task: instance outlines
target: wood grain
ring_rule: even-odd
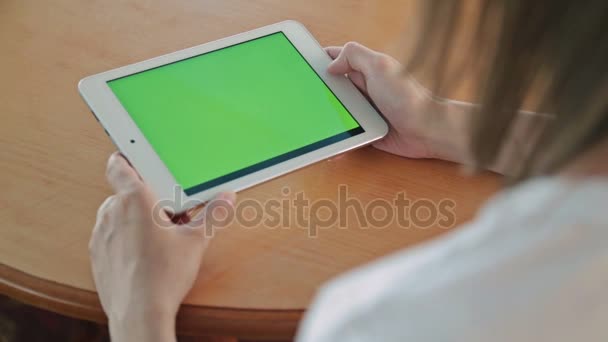
[[[357,40],[373,48],[397,53],[409,36],[402,33],[413,15],[409,1],[357,1],[353,0],[292,2],[275,0],[187,1],[67,1],[4,0],[0,4],[0,76],[0,116],[0,292],[41,307],[73,316],[98,321],[104,321],[90,273],[87,246],[97,207],[111,192],[104,179],[105,158],[115,149],[79,97],[76,86],[79,79],[88,75],[286,19],[302,21],[323,45],[338,45],[350,40]],[[218,231],[205,258],[197,281],[180,312],[178,326],[180,333],[191,335],[229,335],[244,338],[280,339],[292,336],[299,320],[318,287],[333,276],[397,250],[416,244],[448,231],[435,225],[422,229],[405,229],[394,223],[382,228],[367,228],[353,223],[342,229],[336,224],[318,230],[317,237],[311,237],[307,229],[291,223],[277,228],[259,225],[251,229],[235,224]],[[489,173],[466,179],[456,166],[447,162],[403,159],[368,147],[312,166],[240,193],[239,201],[289,198],[302,191],[309,200],[336,199],[339,186],[346,183],[350,196],[366,203],[377,198],[391,200],[400,191],[406,191],[408,199],[451,200],[456,204],[455,217],[450,227],[469,220],[481,203],[497,189],[499,180]],[[353,212],[349,210],[348,219],[355,223]]]

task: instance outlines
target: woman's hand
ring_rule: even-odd
[[[156,207],[157,200],[135,171],[119,153],[114,153],[108,161],[107,178],[115,193],[104,202],[99,209],[96,222],[89,245],[93,275],[102,306],[108,317],[112,341],[127,340],[138,341],[175,340],[174,321],[181,302],[194,283],[200,267],[204,250],[208,242],[204,234],[204,214],[200,214],[186,225],[173,224],[167,213]],[[205,211],[226,209],[222,205],[233,205],[234,193],[226,193],[206,207]]]
[[[341,47],[326,47],[326,51],[334,60],[328,68],[328,72],[339,75],[346,74],[355,85],[370,99],[389,122],[390,128],[388,135],[383,139],[377,142],[373,146],[379,149],[402,156],[412,158],[436,158],[457,161],[462,161],[461,148],[456,141],[455,135],[462,136],[461,132],[455,132],[449,127],[458,126],[463,122],[454,123],[447,119],[448,106],[434,101],[428,90],[419,85],[415,80],[405,75],[399,62],[390,56],[372,50],[357,43],[350,42]],[[449,119],[455,119],[456,115]]]

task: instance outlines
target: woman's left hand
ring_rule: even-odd
[[[204,233],[205,217],[213,210],[226,210],[226,205],[234,205],[235,193],[224,193],[207,205],[203,212],[186,224],[174,224],[168,215],[157,205],[158,201],[133,168],[119,153],[115,153],[108,159],[107,178],[115,193],[104,202],[99,209],[89,246],[93,275],[102,306],[108,317],[112,341],[129,340],[154,341],[175,339],[174,320],[182,300],[194,284],[208,240]]]

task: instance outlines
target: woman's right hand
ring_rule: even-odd
[[[433,101],[427,90],[423,88],[414,80],[404,74],[401,64],[393,58],[385,54],[374,51],[360,44],[354,42],[350,42],[341,47],[333,46],[324,48],[330,57],[335,60],[328,66],[328,73],[339,75],[346,74],[355,85],[370,99],[389,122],[390,130],[385,138],[377,142],[373,146],[379,149],[398,155],[410,158],[435,158],[459,161],[463,159],[452,145],[450,136],[456,132],[442,132],[445,122],[431,122],[429,115],[431,110],[440,116],[437,120],[442,120],[443,112],[447,111],[444,105]]]

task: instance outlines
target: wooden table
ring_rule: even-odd
[[[0,180],[0,292],[33,305],[72,316],[103,322],[105,318],[98,301],[90,272],[87,246],[97,207],[111,193],[103,178],[107,156],[115,149],[80,98],[76,86],[79,79],[88,75],[286,19],[296,19],[305,24],[323,45],[332,45],[357,40],[375,49],[398,51],[406,21],[413,17],[409,3],[401,1],[317,0],[295,2],[278,0],[78,1],[5,0],[0,2]],[[287,339],[293,336],[299,320],[319,285],[340,273],[389,253],[420,242],[447,231],[435,225],[425,229],[404,229],[396,224],[374,229],[352,224],[342,230],[336,225],[319,230],[317,237],[310,237],[305,229],[289,226],[274,229],[262,226],[248,229],[235,225],[220,230],[211,244],[194,288],[186,299],[178,318],[178,332],[184,335],[221,335],[255,339]],[[281,190],[287,185],[293,194],[302,190],[311,201],[322,198],[336,199],[339,184],[349,185],[349,195],[366,203],[375,198],[392,199],[398,191],[406,191],[409,199],[452,200],[456,204],[455,218],[450,227],[469,219],[481,203],[498,188],[499,179],[489,173],[466,179],[456,165],[438,161],[418,161],[399,158],[368,147],[315,165],[240,193],[240,200],[285,197]]]

